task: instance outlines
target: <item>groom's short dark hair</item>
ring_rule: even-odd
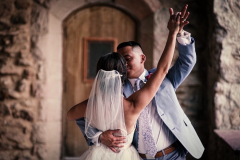
[[[138,43],[134,41],[127,41],[129,42],[124,42],[120,43],[117,47],[117,51],[118,50],[124,47],[129,46],[133,46],[131,47],[138,46],[142,49],[141,45]]]

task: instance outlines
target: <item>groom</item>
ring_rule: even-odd
[[[134,135],[133,144],[138,151],[140,156],[144,159],[154,159],[158,160],[167,159],[184,159],[188,151],[194,158],[200,158],[204,150],[204,148],[195,131],[191,123],[183,111],[179,103],[175,92],[178,87],[189,74],[196,63],[196,57],[194,40],[190,36],[189,32],[182,31],[182,29],[188,22],[186,20],[189,14],[187,11],[187,4],[181,12],[182,19],[179,34],[177,38],[179,52],[179,56],[175,64],[168,72],[155,96],[148,106],[148,116],[144,119],[149,122],[151,130],[145,131],[140,122],[137,123],[136,129]],[[127,72],[128,78],[124,85],[124,96],[129,97],[133,92],[134,85],[136,80],[139,79],[143,82],[146,82],[148,78],[155,70],[155,69],[148,71],[144,68],[145,56],[140,45],[133,41],[128,42],[124,42],[118,45],[117,52],[123,56],[127,63]],[[107,146],[115,152],[116,152],[115,147],[121,147],[121,143],[125,142],[124,137],[114,137],[113,135],[116,131],[109,130],[102,133],[97,130],[93,131],[99,136],[95,139],[86,139],[89,145],[95,144],[100,145],[101,143]],[[85,124],[84,119],[78,119],[76,121],[84,135],[84,126]],[[157,149],[154,158],[147,152],[153,148]],[[149,136],[154,139],[155,143],[148,143]],[[173,10],[170,14],[170,19],[174,17]]]

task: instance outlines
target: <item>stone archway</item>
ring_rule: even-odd
[[[107,53],[112,51],[116,51],[116,48],[119,42],[135,40],[136,30],[135,31],[136,26],[135,22],[128,15],[117,9],[112,7],[101,5],[103,6],[93,6],[81,9],[74,12],[65,19],[63,23],[64,36],[63,39],[63,82],[64,86],[62,102],[62,110],[63,116],[62,123],[63,139],[62,137],[63,151],[63,156],[79,156],[89,148],[80,130],[74,121],[70,122],[66,120],[67,111],[76,104],[87,99],[90,93],[95,75],[96,65],[98,57]],[[87,43],[91,43],[95,47],[85,48]],[[108,49],[101,49],[104,44],[105,48],[107,43]],[[91,59],[92,63],[88,65],[86,63]],[[97,44],[102,46],[96,50]],[[93,52],[89,53],[92,48]]]
[[[108,2],[103,2],[97,1],[93,2],[89,2],[73,0],[73,1],[60,0],[58,1],[54,1],[51,3],[51,7],[48,14],[48,32],[42,36],[40,36],[36,45],[39,49],[40,47],[45,60],[45,71],[46,81],[44,87],[45,93],[45,97],[42,101],[43,108],[41,109],[42,115],[46,115],[45,121],[43,125],[46,125],[43,135],[47,139],[46,143],[47,157],[50,159],[59,159],[62,152],[61,129],[62,131],[62,93],[63,89],[62,64],[62,42],[62,35],[63,37],[62,24],[63,20],[70,14],[76,10],[80,8],[85,8],[91,6],[101,5],[105,5],[117,8],[131,16],[131,17],[137,21],[139,26],[137,30],[137,41],[141,43],[143,41],[142,46],[148,58],[147,61],[147,68],[152,68],[153,64],[153,43],[154,39],[153,32],[153,25],[154,13],[160,6],[158,1],[152,1],[152,3],[143,1],[138,1],[137,5],[138,4],[141,10],[134,10],[130,4],[125,0],[121,1],[117,1],[114,3],[110,1]]]

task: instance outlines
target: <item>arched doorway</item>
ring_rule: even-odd
[[[95,6],[72,12],[63,22],[63,104],[63,110],[62,108],[63,116],[62,118],[63,124],[62,128],[63,132],[62,140],[63,148],[62,156],[80,156],[88,147],[80,130],[75,123],[66,121],[66,113],[72,106],[88,98],[92,85],[91,75],[89,71],[95,70],[96,58],[112,50],[116,50],[116,45],[121,42],[125,41],[136,40],[136,25],[133,19],[121,11],[112,7],[104,6]],[[97,47],[97,52],[93,50],[96,49]],[[88,50],[94,51],[92,53]]]

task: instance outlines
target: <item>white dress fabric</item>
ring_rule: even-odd
[[[119,153],[115,153],[103,144],[99,146],[94,145],[89,148],[80,158],[85,160],[137,160],[141,159],[138,153],[135,148],[131,145],[133,138],[134,131],[127,135],[127,132],[125,122],[123,103],[121,75],[117,71],[113,70],[114,71],[109,71],[99,70],[99,71],[96,77],[89,97],[87,106],[85,114],[85,132],[86,136],[90,139],[96,138],[97,134],[96,136],[94,132],[94,127],[103,132],[109,130],[120,129],[121,132],[114,136],[126,136],[127,141],[124,145],[124,147],[119,149],[120,151]]]
[[[89,147],[89,149],[81,155],[80,160],[141,160],[141,158],[138,153],[137,151],[131,143],[132,143],[133,136],[134,134],[134,130],[132,133],[128,134],[126,139],[127,141],[124,145],[124,147],[120,149],[120,151],[119,153],[115,153],[107,147],[106,146],[102,144],[99,146],[94,145]]]

